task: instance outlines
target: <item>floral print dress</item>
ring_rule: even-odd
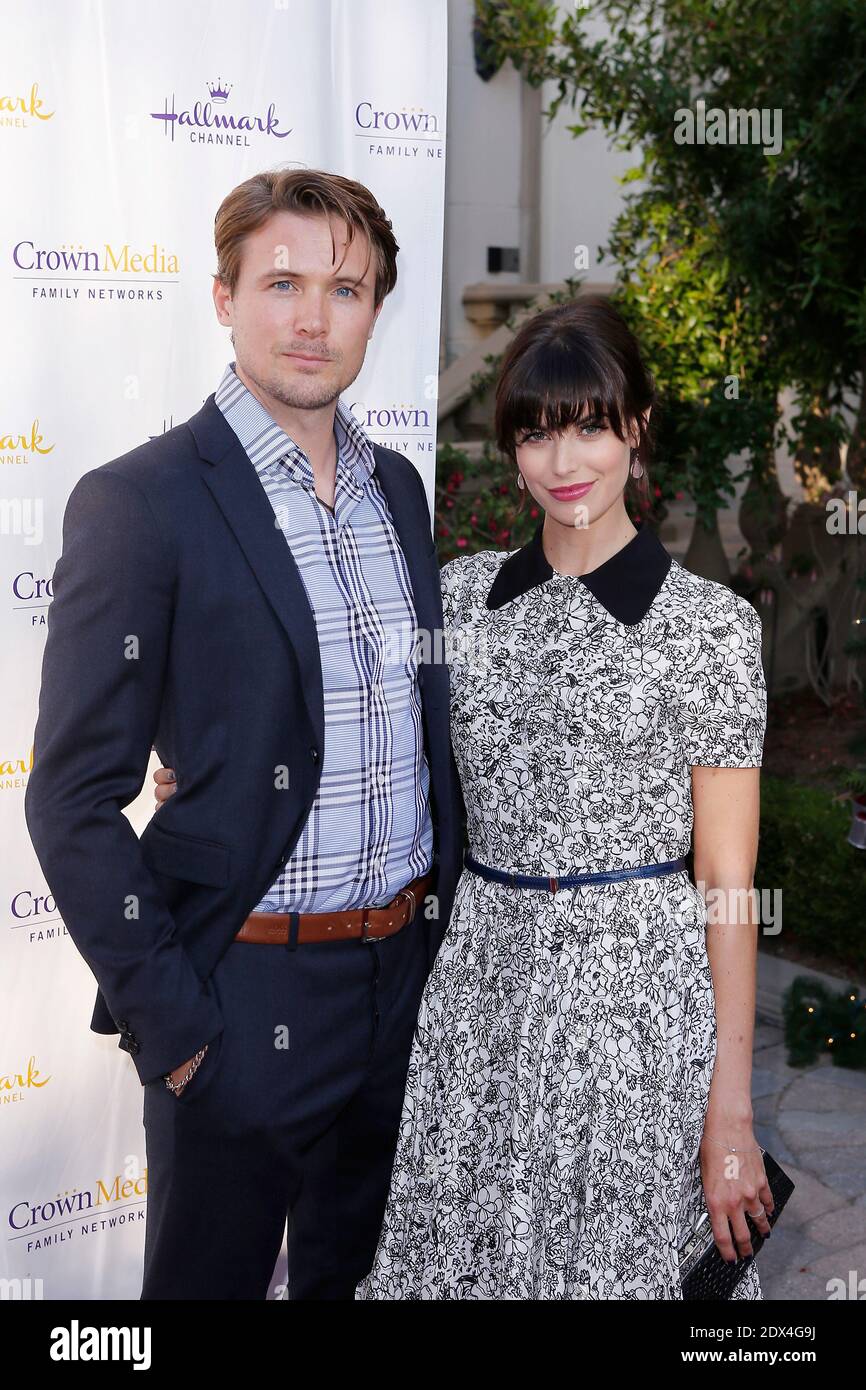
[[[360,1300],[680,1300],[678,1248],[704,1208],[698,1153],[716,1050],[713,985],[705,944],[706,904],[684,869],[661,877],[552,890],[490,882],[463,867],[447,931],[424,990],[411,1056],[390,1191],[373,1268],[355,1291]],[[754,608],[724,585],[690,574],[644,525],[624,548],[590,576],[560,576],[544,559],[540,530],[521,552],[484,552],[455,559],[440,572],[451,680],[452,740],[466,808],[469,853],[485,865],[535,875],[560,875],[667,861],[689,853],[692,826],[691,765],[760,766],[766,715],[760,620]],[[733,1295],[744,1300],[763,1297],[754,1260]],[[501,571],[498,606],[487,604]]]

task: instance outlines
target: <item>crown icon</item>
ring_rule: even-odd
[[[215,83],[207,82],[208,89],[211,99],[216,103],[226,103],[232,86],[227,87],[222,85],[221,79],[217,79]]]

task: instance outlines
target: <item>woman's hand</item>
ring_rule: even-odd
[[[177,789],[174,770],[170,768],[160,767],[152,774],[157,785],[155,792],[155,797],[157,804],[157,808],[175,793]]]
[[[738,1152],[731,1152],[726,1142],[706,1130],[700,1146],[700,1160],[705,1202],[710,1216],[716,1245],[725,1259],[731,1262],[754,1253],[750,1233],[744,1214],[749,1213],[759,1231],[766,1237],[772,1232],[766,1214],[773,1210],[774,1203],[764,1168],[762,1153],[751,1133],[740,1135],[732,1143]]]

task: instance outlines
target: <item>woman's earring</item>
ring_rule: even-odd
[[[518,470],[517,478],[517,482],[518,488],[525,488],[525,481],[522,473]]]
[[[640,478],[644,472],[644,468],[639,459],[639,455],[635,450],[630,470],[633,477]]]

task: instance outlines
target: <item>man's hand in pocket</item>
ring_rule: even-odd
[[[152,774],[157,785],[155,791],[155,796],[157,808],[177,791],[174,768],[160,767]]]
[[[156,783],[155,796],[157,808],[166,801],[175,793],[177,789],[174,769],[161,766],[154,772],[153,776]],[[171,1079],[176,1085],[184,1075],[192,1062],[192,1057],[169,1073]],[[186,1082],[178,1091],[174,1092],[175,1096],[182,1094],[190,1082]],[[204,1050],[207,1051],[207,1043]]]
[[[177,1084],[185,1074],[193,1059],[191,1056],[186,1062],[169,1073],[173,1083]],[[188,1086],[189,1081],[178,1091],[174,1092],[175,1096],[182,1094]],[[204,1050],[206,1054],[208,1044],[206,1044]],[[192,1077],[188,1080],[192,1081]]]

